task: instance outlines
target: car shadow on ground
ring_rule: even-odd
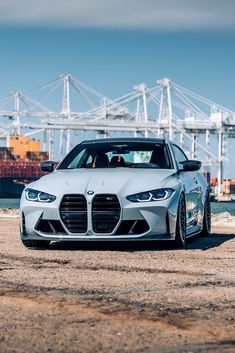
[[[77,241],[71,242],[59,241],[61,242],[53,242],[50,246],[49,250],[65,250],[74,251],[78,250],[87,251],[120,251],[124,252],[149,251],[176,250],[177,250],[173,243],[169,241],[133,242],[95,242],[75,242]],[[187,240],[186,250],[208,250],[217,247],[230,240],[235,238],[235,234],[226,234],[212,233],[210,237],[206,237],[204,238],[196,236],[192,237]]]
[[[207,250],[221,246],[221,245],[230,240],[235,238],[235,234],[226,234],[216,233],[212,233],[211,236],[207,237],[198,237],[196,236],[189,239],[188,238],[186,249],[191,250],[198,250],[196,249],[203,250]]]

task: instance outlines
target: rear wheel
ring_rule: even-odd
[[[181,194],[178,206],[177,220],[176,227],[175,239],[174,243],[177,248],[184,248],[186,244],[186,207],[185,198],[183,194]]]
[[[204,206],[203,226],[200,235],[202,237],[207,237],[210,235],[211,231],[211,212],[210,199],[210,195],[208,191],[206,197],[206,198]]]
[[[50,241],[38,240],[23,240],[22,238],[22,242],[24,246],[28,248],[35,247],[48,247],[50,245]]]

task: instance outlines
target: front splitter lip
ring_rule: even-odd
[[[116,242],[129,241],[127,242],[145,241],[172,240],[174,239],[174,235],[169,234],[151,235],[147,234],[135,236],[126,235],[108,236],[99,236],[95,235],[83,236],[83,237],[75,235],[76,236],[55,235],[57,236],[48,235],[37,233],[33,235],[21,234],[21,239],[24,240],[41,240],[60,241],[64,241],[68,242],[72,241],[93,242]]]

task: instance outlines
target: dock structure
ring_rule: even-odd
[[[189,158],[202,160],[204,170],[209,171],[211,167],[216,168],[218,181],[217,195],[221,195],[223,178],[226,177],[226,171],[228,167],[228,140],[235,137],[235,116],[234,112],[179,85],[166,78],[157,81],[155,86],[150,88],[144,83],[134,86],[131,92],[116,99],[112,99],[70,75],[66,74],[60,76],[55,80],[35,88],[25,93],[17,90],[0,100],[0,139],[10,134],[30,136],[38,133],[43,141],[44,150],[48,149],[50,158],[54,159],[54,149],[56,137],[59,142],[59,158],[63,157],[71,148],[73,144],[73,137],[80,132],[95,131],[97,137],[108,137],[112,134],[119,133],[124,133],[135,136],[152,136],[168,138],[177,141],[186,151]]]

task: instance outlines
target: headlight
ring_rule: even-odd
[[[43,192],[33,189],[27,188],[25,191],[25,195],[27,200],[31,201],[40,202],[44,202],[48,203],[49,202],[53,202],[56,198],[56,196]]]
[[[174,192],[174,190],[169,188],[162,188],[160,189],[152,190],[135,194],[127,196],[126,199],[132,202],[143,202],[158,201],[168,199]]]

